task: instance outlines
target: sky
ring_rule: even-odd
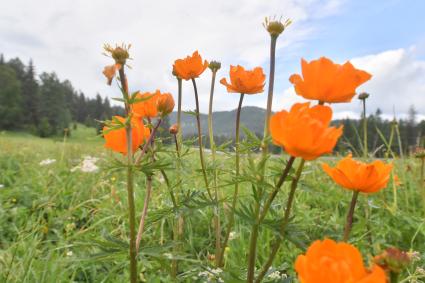
[[[153,91],[157,89],[177,95],[177,83],[171,72],[174,60],[185,57],[197,49],[205,59],[220,61],[222,66],[217,78],[228,77],[229,66],[239,64],[247,68],[262,66],[268,76],[270,39],[262,24],[266,16],[289,18],[294,22],[278,39],[276,55],[276,74],[273,110],[287,109],[295,102],[303,101],[295,92],[288,79],[291,74],[300,72],[300,59],[304,58],[309,61],[325,56],[340,64],[350,60],[356,68],[366,70],[374,76],[357,90],[369,92],[368,108],[371,113],[380,108],[386,118],[391,118],[395,114],[400,118],[406,115],[410,106],[414,105],[420,120],[425,118],[425,0],[205,0],[154,1],[68,0],[16,0],[12,1],[0,0],[0,52],[8,59],[19,56],[25,63],[33,59],[38,73],[55,71],[62,80],[69,79],[74,87],[92,98],[98,93],[111,98],[121,95],[116,85],[108,86],[102,73],[103,67],[112,63],[111,59],[102,55],[104,43],[131,43],[131,70],[127,71],[131,91]],[[214,100],[214,110],[231,110],[237,107],[239,95],[227,93],[224,86],[217,84]],[[334,118],[359,117],[361,110],[360,100],[354,99],[351,103],[333,104]],[[208,69],[198,80],[200,96],[201,112],[207,112],[211,75]],[[194,97],[191,82],[183,82],[183,109],[194,110]],[[246,97],[243,104],[266,108],[266,93]]]

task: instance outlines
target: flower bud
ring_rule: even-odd
[[[210,68],[212,72],[217,72],[221,67],[221,63],[217,61],[211,61],[208,66],[209,68],[209,70]]]
[[[266,17],[264,22],[263,25],[272,37],[277,37],[293,22],[289,19],[285,20],[287,21],[282,22],[280,18],[280,20],[276,20],[275,18],[271,19]]]
[[[176,124],[172,124],[174,125],[170,126],[169,131],[170,134],[175,135],[177,134],[179,129],[178,130],[178,125]]]
[[[364,92],[362,93],[360,93],[358,97],[359,100],[366,100],[370,95],[368,93]]]
[[[412,261],[412,258],[409,253],[402,251],[397,248],[392,247],[385,250],[381,255],[375,256],[374,261],[375,263],[384,269],[391,272],[398,273],[402,272],[406,268],[407,268]]]
[[[104,44],[104,49],[108,55],[109,55],[114,59],[117,64],[124,65],[126,64],[126,60],[130,58],[128,50],[130,49],[131,45],[127,45],[123,44],[121,46],[115,45],[117,46],[113,47],[108,44],[106,44],[105,46]]]
[[[157,106],[158,112],[160,112],[162,116],[165,116],[172,112],[174,108],[175,104],[174,100],[171,94],[169,93],[164,93],[159,96],[157,102]]]

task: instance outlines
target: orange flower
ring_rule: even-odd
[[[273,115],[270,120],[270,129],[271,135],[275,144],[284,148],[286,152],[295,157],[301,157],[306,160],[313,160],[326,153],[331,153],[338,139],[342,134],[342,125],[338,128],[333,127],[329,127],[332,115],[332,111],[330,107],[321,105],[317,105],[310,108],[310,103],[295,103],[289,112],[284,110]]]
[[[157,117],[158,113],[157,105],[157,101],[161,94],[159,90],[157,90],[153,93],[146,92],[144,93],[138,93],[136,96],[137,99],[144,99],[143,101],[137,102],[132,105],[132,111],[133,113],[136,117],[153,118]]]
[[[320,59],[314,60],[309,63],[303,59],[301,60],[302,70],[302,77],[296,73],[290,76],[289,80],[294,86],[297,94],[307,99],[317,100],[330,103],[346,102],[350,102],[356,91],[356,88],[370,79],[371,75],[364,71],[356,69],[354,67],[349,61],[342,65],[333,63],[332,61],[325,57],[321,57]]]
[[[103,73],[107,79],[107,84],[110,85],[111,85],[113,78],[115,77],[116,71],[120,69],[121,67],[121,65],[119,64],[112,64],[114,65],[105,66],[103,72]]]
[[[208,62],[205,60],[203,63],[201,57],[198,53],[198,51],[196,51],[191,55],[193,56],[188,56],[185,58],[176,60],[173,66],[173,72],[175,72],[178,77],[182,79],[187,80],[193,79],[199,77],[204,71],[208,66]]]
[[[170,93],[162,93],[157,99],[157,109],[159,113],[161,113],[162,116],[165,116],[172,112],[174,108],[175,104],[173,97]]]
[[[299,255],[296,260],[295,265],[295,269],[298,274],[298,278],[301,283],[383,283],[387,282],[386,274],[383,269],[376,265],[370,271],[365,268],[363,262],[361,255],[357,248],[349,244],[343,242],[337,243],[329,238],[322,241],[318,240],[312,243],[308,249],[305,255]]]
[[[127,147],[126,128],[121,128],[117,129],[108,131],[109,127],[105,126],[103,129],[104,137],[106,142],[104,146],[116,152],[127,154]],[[131,123],[132,127],[132,146],[133,154],[139,146],[143,144],[144,140],[148,138],[150,134],[149,129],[145,127],[141,121],[134,118]],[[113,116],[122,123],[126,122],[124,117],[118,116]],[[118,126],[119,124],[112,119],[112,126]]]
[[[386,187],[388,182],[393,165],[391,164],[386,164],[379,160],[377,160],[369,164],[354,160],[353,160],[351,154],[339,161],[336,167],[332,168],[326,163],[322,165],[323,170],[339,185],[349,190],[359,191],[365,193],[374,193]]]
[[[227,87],[227,91],[233,93],[254,94],[263,92],[263,90],[265,83],[265,76],[261,67],[257,67],[252,70],[245,70],[242,66],[238,65],[239,66],[230,66],[230,70],[229,74],[231,83],[229,85],[226,79],[222,78],[219,82]]]

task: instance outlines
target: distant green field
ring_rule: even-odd
[[[62,136],[54,139],[42,139],[28,134],[0,132],[0,282],[41,282],[128,282],[127,250],[128,246],[127,204],[124,173],[116,168],[117,161],[122,159],[121,155],[110,153],[102,147],[102,138],[95,136],[95,130],[79,125],[65,142]],[[226,265],[217,275],[206,277],[204,271],[214,268],[209,255],[214,253],[214,237],[211,204],[201,196],[204,192],[197,151],[191,149],[183,158],[183,193],[181,197],[187,196],[187,204],[173,209],[168,189],[176,190],[174,163],[164,169],[171,184],[168,188],[161,174],[154,175],[153,196],[139,259],[140,278],[149,282],[171,282],[169,272],[172,258],[180,260],[179,282],[222,282],[243,282],[251,223],[244,216],[243,212],[237,213],[234,238],[226,255]],[[402,276],[405,282],[425,282],[420,267],[425,267],[425,211],[419,179],[420,162],[414,158],[394,161],[396,165],[395,171],[402,183],[399,187],[391,181],[386,189],[374,195],[361,197],[357,208],[351,242],[361,249],[363,256],[368,259],[390,246],[395,246],[404,250],[419,252],[418,259]],[[287,234],[287,240],[276,259],[271,271],[279,271],[282,276],[278,279],[269,276],[265,282],[294,282],[293,260],[314,240],[328,237],[340,241],[351,194],[337,186],[322,171],[319,161],[307,163],[296,197],[294,212]],[[220,189],[225,197],[232,194],[233,157],[222,154],[220,158]],[[260,261],[265,259],[270,250],[270,243],[276,230],[271,221],[266,221],[261,230],[258,253]],[[185,220],[183,243],[185,248],[176,254],[173,249],[178,243],[172,241],[172,228],[177,215],[182,215]],[[142,208],[145,189],[145,176],[138,172],[136,179],[136,204],[138,219]],[[289,185],[285,186],[270,214],[276,218],[281,217]],[[239,207],[251,203],[250,188],[248,182],[242,182]],[[100,168],[94,172],[83,172],[81,168],[87,156],[99,158],[92,163]],[[164,146],[157,159],[172,162],[173,148]],[[280,166],[280,158],[272,161],[270,166]],[[248,165],[242,159],[242,171]]]

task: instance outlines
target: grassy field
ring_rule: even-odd
[[[127,197],[124,172],[115,165],[123,157],[103,149],[101,137],[96,137],[93,129],[78,126],[69,139],[41,139],[27,134],[0,132],[0,282],[128,282],[128,252]],[[168,186],[161,174],[154,174],[153,194],[138,262],[141,279],[147,282],[171,282],[170,271],[172,258],[179,261],[178,282],[242,282],[245,275],[250,228],[251,224],[244,211],[249,211],[251,187],[247,182],[242,182],[235,228],[226,255],[226,263],[222,270],[215,269],[210,255],[214,253],[213,209],[211,203],[206,199],[196,150],[188,150],[183,157],[182,189],[180,193],[181,205],[173,207],[168,190],[177,190],[173,147],[163,146],[157,158],[171,163],[163,168],[169,181]],[[406,251],[418,252],[417,259],[402,275],[400,282],[425,282],[425,233],[425,212],[424,193],[419,180],[420,160],[408,158],[394,161],[394,172],[400,177],[401,185],[391,181],[383,191],[369,196],[361,195],[355,216],[350,242],[357,246],[368,261],[388,247],[394,246]],[[299,184],[290,225],[284,243],[265,282],[295,282],[293,261],[314,240],[328,237],[340,241],[351,194],[337,186],[320,168],[322,160],[307,163]],[[288,188],[286,183],[261,230],[258,251],[259,262],[266,260],[276,228],[271,218],[281,218]],[[219,156],[220,190],[225,197],[232,194],[233,157],[225,154]],[[141,173],[136,176],[136,206],[138,218],[142,209],[145,190],[145,176]],[[184,232],[180,242],[173,241],[172,227],[178,215],[184,219]],[[82,171],[84,159],[90,159],[92,172]],[[270,168],[278,166],[287,158],[283,156],[270,162]],[[248,167],[243,157],[242,172]],[[225,223],[223,212],[220,219]],[[176,254],[176,246],[181,247]]]

